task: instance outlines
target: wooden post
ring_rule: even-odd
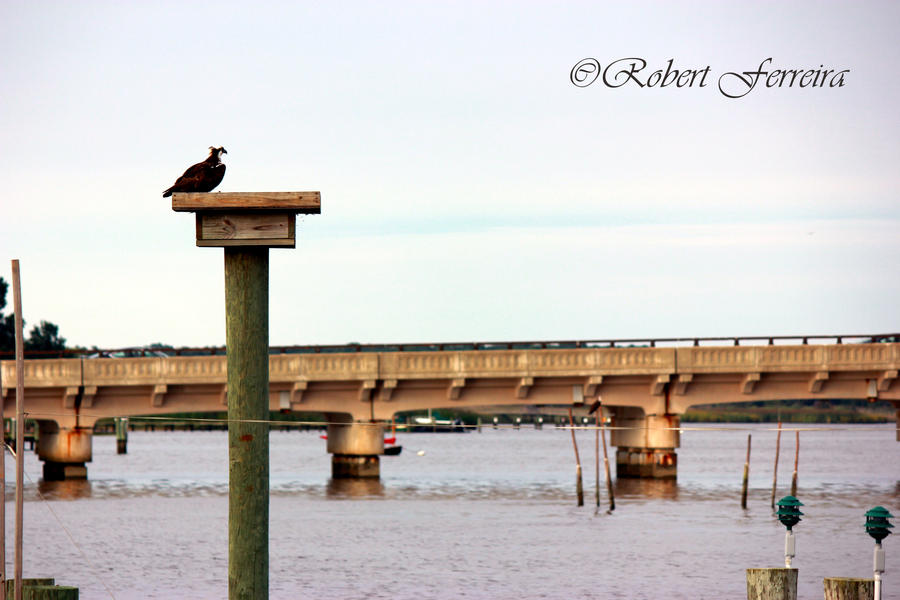
[[[0,589],[5,589],[7,577],[6,552],[6,513],[5,508],[6,486],[5,482],[6,478],[5,466],[6,446],[6,422],[4,416],[4,410],[5,398],[0,395],[0,501],[0,534]],[[2,368],[0,368],[0,388],[2,388]]]
[[[15,563],[14,567],[15,587],[15,600],[22,600],[23,530],[23,499],[24,455],[23,451],[24,425],[24,346],[20,272],[18,260],[12,260],[12,280],[14,296],[15,324],[16,395],[16,462],[15,519]]]
[[[576,460],[576,482],[577,504],[579,506],[584,506],[584,499],[582,477],[582,471],[578,449],[576,441],[572,408],[569,408],[570,429]]]
[[[795,455],[794,468],[792,476],[791,493],[790,495],[796,497],[797,493],[798,468],[799,452],[799,429],[795,433]]]
[[[268,268],[270,247],[295,248],[295,218],[297,213],[316,214],[320,212],[320,192],[240,193],[177,193],[172,195],[172,207],[176,212],[196,212],[196,246],[224,248],[226,316],[227,387],[229,458],[229,599],[268,599],[269,543],[269,469],[268,316]]]
[[[23,594],[25,588],[44,587],[54,587],[54,578],[27,578],[22,580]],[[15,594],[14,581],[10,580],[6,582],[4,589],[5,593],[3,597],[6,600],[13,600]],[[29,597],[34,599],[33,590],[29,589]],[[39,598],[43,598],[46,596],[36,596]],[[55,600],[56,596],[49,596]],[[77,595],[72,597],[77,599]],[[65,599],[67,596],[63,596]]]
[[[268,598],[269,455],[268,438],[268,334],[268,248],[225,248],[226,341],[229,460],[229,598]]]
[[[824,578],[824,596],[825,600],[867,600],[873,598],[874,594],[874,579],[838,578]]]
[[[747,600],[797,600],[798,569],[792,568],[758,568],[746,570],[747,588]]]
[[[615,502],[609,462],[605,434],[605,423],[601,430],[601,437],[604,459],[605,477],[610,505],[609,511],[615,510]]]
[[[777,482],[777,473],[780,450],[780,443],[782,424],[780,420],[778,423],[778,430],[776,440],[776,448],[773,472],[773,483],[771,497],[771,508],[775,510],[775,501]]]
[[[595,493],[596,507],[599,508],[600,504],[600,470],[599,466],[600,462],[599,457],[600,418],[600,413],[603,411],[597,411],[595,415],[596,432],[595,433]]]
[[[117,417],[114,419],[115,429],[115,434],[117,450],[117,454],[127,454],[127,433],[128,422],[126,417]]]
[[[751,434],[748,434],[747,454],[743,472],[741,503],[741,507],[745,510],[747,507],[748,478],[749,474],[749,465],[751,446]]]

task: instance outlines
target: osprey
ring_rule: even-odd
[[[223,179],[226,167],[221,161],[221,155],[228,152],[223,147],[209,147],[210,154],[207,159],[188,168],[180,178],[169,188],[163,192],[163,197],[169,197],[174,192],[208,192],[213,190]]]

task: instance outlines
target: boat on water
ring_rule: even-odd
[[[430,417],[417,417],[413,418],[412,422],[407,424],[407,432],[425,432],[448,433],[466,433],[468,430],[465,425],[460,419],[450,420],[443,420]]]

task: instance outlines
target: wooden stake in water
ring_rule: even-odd
[[[778,423],[778,428],[776,440],[776,448],[773,472],[773,481],[771,497],[771,508],[775,510],[775,501],[777,482],[777,473],[780,450],[780,443],[782,424],[780,420]]]
[[[798,468],[799,452],[799,429],[795,433],[795,457],[793,475],[792,474],[791,495],[796,497],[797,491]]]
[[[5,398],[0,397],[0,590],[5,590],[5,582],[7,578],[6,559],[6,555],[5,551],[6,545],[6,515],[5,506],[6,488],[5,481],[6,477],[5,470],[6,440],[4,409]],[[0,368],[0,387],[2,387],[2,368]]]
[[[569,409],[570,428],[576,460],[576,482],[577,504],[579,507],[584,505],[583,485],[582,480],[582,470],[575,434],[573,413],[571,406]]]
[[[595,493],[596,507],[599,508],[600,504],[600,470],[599,449],[600,427],[600,415],[598,411],[595,415],[596,430],[595,435]]]
[[[747,453],[743,473],[741,501],[741,507],[745,510],[747,507],[748,478],[749,474],[749,465],[751,446],[751,436],[749,433],[748,436]]]
[[[268,598],[269,554],[269,434],[267,421],[269,416],[268,366],[268,248],[252,247],[225,247],[227,385],[229,460],[229,596],[231,600]]]
[[[16,481],[15,500],[16,504],[15,513],[15,560],[14,571],[15,581],[14,596],[15,600],[22,600],[23,596],[22,584],[23,544],[23,516],[24,438],[24,357],[22,307],[19,260],[12,260],[12,279],[14,298],[15,322],[16,397]]]
[[[605,476],[607,487],[608,496],[610,504],[609,510],[611,511],[615,509],[615,503],[612,480],[611,479],[609,459],[608,458],[605,434],[605,423],[601,430],[601,437],[604,459]]]

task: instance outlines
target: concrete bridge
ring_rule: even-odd
[[[581,415],[599,398],[612,422],[611,441],[618,448],[616,457],[618,477],[676,477],[680,416],[691,405],[766,400],[827,399],[889,399],[897,407],[900,426],[900,343],[774,344],[771,339],[767,345],[703,345],[660,347],[654,342],[650,347],[598,347],[594,342],[529,344],[525,348],[476,345],[467,350],[373,351],[373,347],[352,347],[353,351],[286,349],[269,357],[270,410],[321,412],[329,419],[328,452],[332,453],[334,475],[378,476],[378,456],[383,453],[383,427],[396,412],[434,408],[510,410],[520,406],[547,413],[573,407]],[[130,358],[69,358],[25,360],[25,412],[39,423],[38,453],[47,479],[86,476],[85,463],[91,460],[92,427],[99,418],[226,410],[227,404],[225,355],[157,356]],[[16,385],[14,361],[2,361],[0,393],[6,415],[14,414]]]

